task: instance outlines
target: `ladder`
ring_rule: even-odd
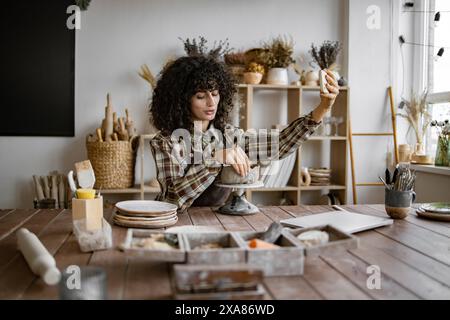
[[[388,91],[390,102],[391,115],[392,125],[393,132],[377,133],[372,132],[364,133],[353,133],[351,129],[351,122],[349,119],[349,141],[350,149],[351,167],[352,181],[353,203],[357,205],[357,196],[356,187],[363,186],[385,186],[380,182],[356,183],[356,179],[354,165],[353,140],[353,136],[393,136],[394,144],[394,148],[395,164],[398,164],[398,154],[397,143],[396,126],[393,94],[392,91],[392,86],[388,87]]]

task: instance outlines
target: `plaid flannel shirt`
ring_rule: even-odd
[[[242,129],[227,125],[222,140],[217,134],[218,130],[214,131],[214,127],[210,127],[206,132],[197,135],[192,134],[186,138],[180,139],[173,134],[172,137],[164,136],[160,131],[150,142],[157,169],[157,179],[161,187],[161,191],[155,200],[170,202],[178,206],[178,211],[184,211],[215,181],[223,166],[211,157],[201,157],[207,149],[213,156],[216,149],[220,150],[234,143],[242,147],[251,160],[255,160],[259,165],[268,165],[271,161],[281,159],[296,151],[309,137],[321,123],[313,120],[311,113],[295,120],[280,132],[268,130],[266,135],[256,135],[256,130],[244,132]],[[189,143],[185,142],[190,139]]]

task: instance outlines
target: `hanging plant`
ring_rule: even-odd
[[[81,11],[86,11],[88,8],[90,4],[91,0],[75,0],[76,5],[80,8]]]

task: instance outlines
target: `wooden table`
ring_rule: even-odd
[[[404,220],[395,221],[393,225],[359,233],[360,243],[359,249],[341,252],[337,255],[312,258],[305,259],[305,273],[301,276],[279,277],[267,277],[264,282],[268,298],[275,299],[450,299],[450,223],[424,220],[412,213]],[[81,253],[72,231],[71,210],[0,210],[0,299],[58,299],[57,288],[44,285],[43,281],[32,274],[21,254],[17,251],[15,232],[19,227],[24,227],[37,234],[50,253],[54,255],[60,270],[70,265],[90,265],[101,266],[106,270],[108,278],[108,298],[113,299],[171,299],[172,292],[169,274],[170,264],[154,262],[141,258],[128,258],[116,249],[91,253]],[[259,214],[243,217],[217,214],[210,208],[191,208],[188,213],[179,216],[178,225],[208,225],[227,230],[264,230],[272,221],[333,210],[327,206],[283,206],[279,207],[262,207]],[[372,264],[381,268],[381,289],[368,289],[366,283],[368,277],[367,268]],[[378,216],[385,216],[383,205],[342,206],[348,210]],[[113,225],[113,239],[115,246],[124,239],[127,229]],[[105,215],[109,220],[111,216],[110,210]]]

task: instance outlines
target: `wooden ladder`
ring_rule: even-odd
[[[388,87],[388,91],[390,102],[391,115],[392,125],[393,132],[383,133],[375,133],[371,132],[367,133],[353,133],[351,129],[351,122],[349,118],[349,139],[350,149],[351,167],[352,181],[353,203],[357,205],[357,196],[356,187],[361,186],[385,186],[380,182],[356,183],[356,179],[354,165],[353,142],[353,136],[393,136],[394,144],[394,148],[395,164],[398,164],[398,153],[397,144],[396,125],[394,107],[394,102],[392,90],[392,87]]]

